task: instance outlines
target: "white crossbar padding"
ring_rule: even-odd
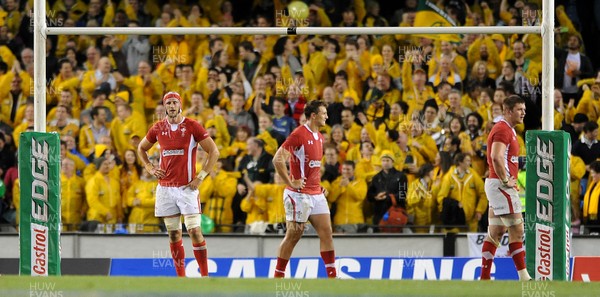
[[[165,35],[177,34],[184,35],[204,34],[202,35],[255,35],[257,34],[268,35],[365,35],[420,34],[535,34],[541,34],[542,26],[471,26],[467,27],[299,27],[295,28],[277,27],[158,27],[55,27],[46,27],[45,32],[49,35]],[[293,33],[288,33],[288,29],[295,29]]]

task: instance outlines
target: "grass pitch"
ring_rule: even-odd
[[[473,296],[481,297],[506,296],[556,297],[561,296],[600,296],[600,283],[542,282],[495,281],[489,282],[467,281],[421,281],[399,280],[287,279],[244,279],[210,278],[206,279],[188,278],[97,277],[81,276],[67,276],[38,278],[23,276],[0,276],[0,296],[6,297],[19,296],[40,296],[55,297],[88,296],[98,297],[111,296],[133,296],[137,297],[166,296],[255,296],[298,297],[337,296],[456,296],[464,297]]]

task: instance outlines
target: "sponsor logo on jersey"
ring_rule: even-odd
[[[309,167],[312,168],[320,168],[321,166],[321,161],[317,160],[311,160],[309,163]]]
[[[164,150],[162,155],[163,157],[172,156],[184,155],[184,150],[182,149],[178,149],[174,150]]]

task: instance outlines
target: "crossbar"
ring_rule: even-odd
[[[524,34],[541,34],[542,31],[541,26],[469,26],[467,27],[288,27],[176,27],[61,27],[45,27],[45,33],[49,35],[140,35],[192,35],[196,34],[207,35],[381,35],[404,34]]]

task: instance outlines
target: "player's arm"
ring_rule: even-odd
[[[274,156],[272,161],[274,165],[276,173],[281,177],[285,184],[294,189],[301,189],[304,187],[305,183],[303,179],[297,180],[292,180],[289,176],[288,171],[286,165],[287,160],[289,160],[291,153],[282,146],[277,150]]]
[[[292,182],[289,176],[286,164],[287,160],[289,160],[291,153],[282,147],[279,147],[274,156],[272,161],[275,168],[276,173],[281,177],[285,184],[291,187],[292,186]]]
[[[149,160],[148,156],[147,151],[151,149],[153,145],[153,143],[149,142],[146,137],[144,137],[138,146],[138,155],[142,163],[143,167],[149,171],[151,171],[147,168],[152,165]]]
[[[515,180],[514,182],[514,177],[509,177],[505,167],[505,162],[507,162],[505,155],[507,147],[504,143],[500,142],[492,142],[491,153],[492,164],[495,172],[498,177],[504,185],[510,187],[514,186]]]
[[[215,143],[211,137],[206,137],[208,138],[203,139],[199,144],[202,149],[209,155],[206,159],[205,163],[202,168],[203,168],[199,173],[196,178],[202,181],[208,176],[215,166],[219,158],[220,154],[219,150]]]

